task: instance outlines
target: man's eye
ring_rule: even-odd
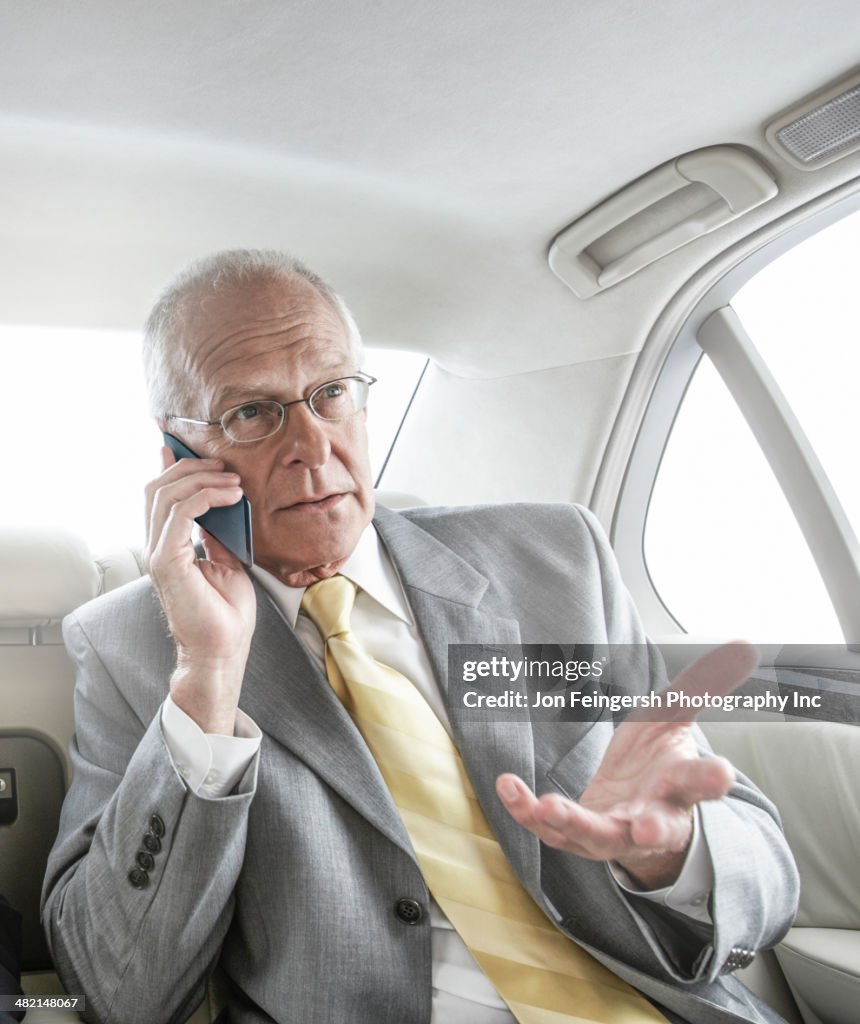
[[[326,386],[323,393],[323,397],[328,398],[337,398],[343,395],[346,389],[343,382],[337,381],[338,382],[333,382]]]
[[[235,411],[232,418],[241,421],[246,421],[256,418],[260,413],[258,405],[254,403],[250,403],[237,408]]]

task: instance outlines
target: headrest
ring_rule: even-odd
[[[121,586],[146,574],[147,570],[143,564],[142,555],[139,549],[129,547],[104,554],[96,559],[101,579],[100,593],[104,593]]]
[[[69,612],[98,594],[100,586],[100,573],[85,542],[73,534],[59,530],[2,527],[0,531],[0,623],[4,626],[36,626],[58,621]]]

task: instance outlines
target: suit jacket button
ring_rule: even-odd
[[[159,838],[151,832],[149,831],[144,834],[142,841],[142,845],[146,851],[152,854],[156,854],[160,852],[161,848],[161,843]]]
[[[128,873],[128,879],[133,888],[141,890],[147,887],[149,883],[149,876],[146,870],[140,867],[135,867]]]
[[[421,904],[414,900],[409,898],[400,898],[395,905],[395,913],[399,920],[408,925],[417,925],[423,916],[423,910]]]
[[[749,966],[755,958],[755,951],[747,949],[743,947],[732,947],[726,961],[721,973],[724,974]]]
[[[152,854],[145,850],[140,850],[136,855],[136,863],[145,871],[151,871],[155,865],[155,859]]]
[[[162,818],[157,814],[153,814],[150,819],[149,824],[149,831],[157,838],[162,838],[165,833],[165,826]]]

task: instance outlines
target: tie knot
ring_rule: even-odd
[[[313,584],[307,588],[302,598],[301,607],[312,620],[320,632],[324,641],[328,641],[331,637],[348,632],[350,628],[350,618],[356,595],[356,586],[344,576],[339,574]]]

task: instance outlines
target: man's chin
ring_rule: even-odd
[[[288,522],[286,516],[279,526],[274,542],[269,545],[255,545],[255,556],[257,564],[285,582],[308,576],[304,582],[288,582],[292,586],[303,586],[314,581],[334,574],[353,552],[366,525],[365,521],[338,522],[335,516],[324,525],[325,521],[314,516],[312,523],[305,520],[294,523]]]
[[[308,556],[299,566],[295,562],[287,564],[282,561],[274,562],[261,559],[257,564],[270,573],[287,586],[292,587],[305,587],[323,579],[329,578],[338,572],[349,556],[348,554],[333,557],[328,554],[314,557]]]

